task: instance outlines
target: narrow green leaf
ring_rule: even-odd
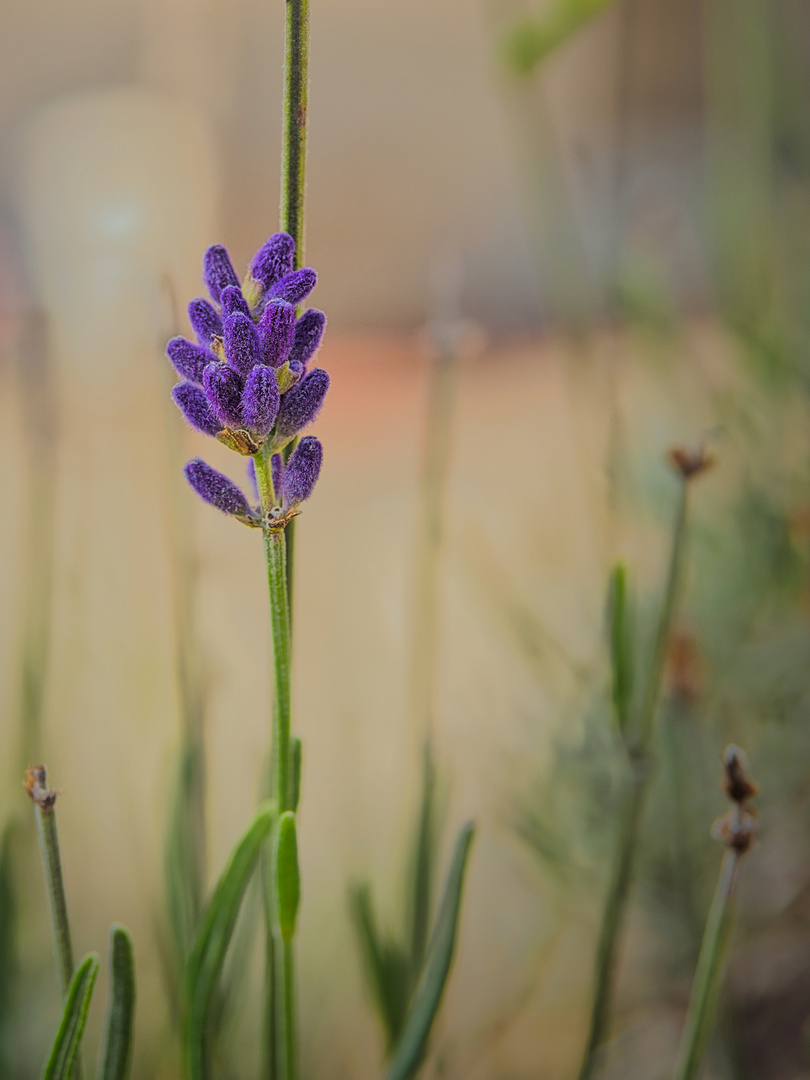
[[[234,849],[201,919],[199,929],[186,966],[185,981],[186,1012],[184,1045],[187,1073],[191,1080],[205,1080],[210,1074],[210,1061],[206,1051],[208,1021],[218,980],[237,918],[241,902],[259,856],[261,848],[271,829],[276,816],[276,803],[268,801],[261,805],[248,829]]]
[[[429,744],[424,746],[422,794],[415,849],[414,870],[412,877],[412,892],[408,898],[411,914],[410,937],[410,962],[412,983],[408,996],[420,977],[424,963],[427,945],[436,856],[435,797],[435,769]]]
[[[180,751],[164,848],[164,870],[166,913],[171,940],[173,964],[172,976],[179,979],[193,943],[203,903],[205,868],[205,755],[202,738],[196,737],[183,744]]]
[[[48,1060],[43,1069],[42,1080],[68,1080],[72,1067],[77,1055],[84,1030],[91,999],[99,968],[99,957],[95,954],[90,954],[81,963],[73,976],[68,989],[62,1018]]]
[[[395,1044],[401,1032],[407,1011],[411,985],[409,959],[404,950],[394,941],[381,939],[377,926],[369,886],[365,883],[351,888],[349,895],[349,905],[366,976],[371,994],[385,1032],[386,1050],[390,1051]]]
[[[524,16],[511,30],[505,40],[504,54],[508,66],[518,74],[529,75],[543,60],[605,9],[612,0],[550,0],[539,16]]]
[[[628,731],[634,682],[633,627],[633,615],[631,599],[628,590],[626,570],[622,564],[617,564],[611,574],[608,592],[608,612],[612,677],[612,695],[617,725],[622,736]]]
[[[302,742],[300,738],[296,737],[291,737],[290,745],[291,763],[292,793],[292,808],[297,813],[300,797],[302,762]]]
[[[121,925],[113,924],[110,933],[110,986],[107,1012],[96,1080],[125,1080],[129,1075],[132,1061],[136,994],[136,986],[133,943],[129,932]]]
[[[464,876],[470,847],[474,833],[474,824],[468,821],[462,828],[457,836],[440,906],[429,947],[425,972],[407,1015],[404,1028],[386,1075],[386,1080],[407,1080],[415,1074],[423,1060],[429,1035],[440,1005],[453,957],[461,904]]]
[[[280,816],[278,824],[275,857],[277,910],[276,915],[282,940],[289,943],[294,936],[300,899],[300,876],[299,871],[295,814],[288,810]]]

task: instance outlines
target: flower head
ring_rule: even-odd
[[[311,308],[296,318],[296,308],[315,287],[317,276],[311,268],[294,269],[294,240],[286,233],[275,233],[252,258],[246,278],[241,286],[227,250],[219,244],[208,248],[203,259],[203,277],[211,298],[192,300],[187,311],[196,341],[177,336],[167,344],[167,356],[182,380],[173,390],[173,398],[191,425],[245,456],[272,455],[272,474],[280,510],[294,512],[294,508],[310,495],[320,468],[321,448],[317,439],[303,439],[285,466],[280,452],[317,416],[330,382],[327,373],[319,368],[307,373],[307,366],[320,344],[326,320],[323,312]],[[186,466],[187,479],[202,498],[246,523],[255,524],[258,517],[241,492],[225,477],[197,459]]]

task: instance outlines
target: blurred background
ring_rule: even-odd
[[[443,824],[441,853],[465,816],[479,824],[453,974],[426,1073],[468,1079],[572,1076],[585,1032],[594,943],[608,866],[620,757],[611,715],[604,613],[609,568],[623,558],[635,581],[642,651],[660,598],[678,486],[664,459],[671,445],[710,442],[717,466],[695,486],[686,577],[659,711],[661,750],[625,940],[605,1076],[669,1076],[719,856],[708,829],[725,805],[716,778],[726,742],[744,745],[761,786],[762,841],[743,867],[741,905],[711,1076],[789,1080],[810,1076],[810,431],[810,10],[805,0],[547,0],[546,6],[509,0],[313,0],[306,263],[320,273],[313,301],[330,319],[319,361],[333,376],[328,403],[313,430],[325,444],[325,472],[297,527],[294,710],[303,745],[301,1019],[306,1076],[376,1077],[385,1049],[363,981],[346,896],[352,882],[372,880],[384,923],[398,921],[418,798],[420,746],[431,720]],[[190,729],[205,743],[207,883],[212,881],[255,807],[269,731],[268,633],[261,546],[255,535],[195,501],[181,479],[182,462],[197,453],[242,482],[233,454],[186,430],[172,403],[165,340],[188,329],[184,307],[201,292],[200,259],[208,243],[226,243],[239,270],[277,225],[283,4],[206,0],[5,0],[0,102],[0,763],[0,820],[16,872],[16,916],[0,929],[1,1074],[35,1077],[59,1010],[37,852],[20,779],[27,760],[45,760],[55,788],[76,951],[103,950],[110,921],[126,922],[135,935],[140,992],[135,1077],[177,1076],[163,857],[178,755]],[[257,1012],[248,1001],[228,1022],[223,1076],[251,1077]],[[431,512],[441,524],[441,548],[425,543]]]

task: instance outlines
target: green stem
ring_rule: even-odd
[[[652,769],[650,747],[661,690],[667,648],[681,575],[688,508],[688,482],[682,481],[679,501],[674,524],[669,564],[644,693],[636,725],[626,746],[632,771],[629,788],[624,795],[609,887],[604,906],[596,955],[594,986],[588,1035],[578,1080],[589,1080],[596,1063],[596,1052],[608,1031],[615,978],[616,960],[633,873],[644,807]]]
[[[280,988],[276,1013],[276,1038],[277,1054],[276,1071],[280,1080],[297,1080],[298,1074],[295,1004],[294,947],[292,941],[285,941],[277,934],[274,944],[276,964],[276,986]]]
[[[70,985],[74,969],[73,952],[61,864],[60,848],[54,807],[45,809],[35,804],[34,811],[54,937],[57,978],[60,994],[64,997]]]
[[[732,920],[731,903],[739,855],[730,848],[724,856],[714,897],[705,928],[691,992],[686,1019],[673,1080],[693,1080],[697,1077],[711,1033],[718,1000],[721,973],[729,939]]]
[[[286,0],[286,20],[282,144],[282,164],[280,198],[280,227],[295,239],[295,268],[302,266],[304,246],[304,217],[307,134],[309,35],[309,0]]]

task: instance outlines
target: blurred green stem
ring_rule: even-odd
[[[72,945],[61,864],[60,848],[54,807],[44,809],[35,803],[34,812],[54,936],[55,955],[58,985],[62,997],[66,994],[73,974],[74,966]]]
[[[733,849],[728,849],[724,854],[717,887],[707,921],[690,996],[690,1000],[673,1080],[693,1080],[697,1077],[710,1036],[717,1005],[721,975],[732,923],[731,903],[739,857]]]
[[[271,511],[277,506],[269,455],[260,452],[254,459],[263,520],[263,534],[268,580],[273,648],[274,706],[271,748],[271,792],[278,801],[279,813],[294,809],[291,759],[290,718],[291,633],[286,562],[286,530],[271,527]],[[295,1061],[294,958],[292,943],[283,943],[272,936],[273,920],[269,916],[266,920],[268,937],[266,960],[266,1005],[267,1041],[273,1039],[273,1050],[268,1053],[268,1075],[279,1080],[295,1080]],[[264,873],[266,911],[273,912],[277,905],[273,875]]]
[[[625,744],[631,771],[628,785],[623,797],[611,875],[604,907],[596,953],[594,987],[588,1036],[578,1080],[589,1080],[596,1064],[596,1053],[608,1030],[615,977],[616,960],[632,879],[645,802],[652,770],[650,747],[657,708],[660,697],[667,648],[681,574],[688,505],[688,481],[681,480],[668,569],[647,677],[637,722],[628,734]]]

